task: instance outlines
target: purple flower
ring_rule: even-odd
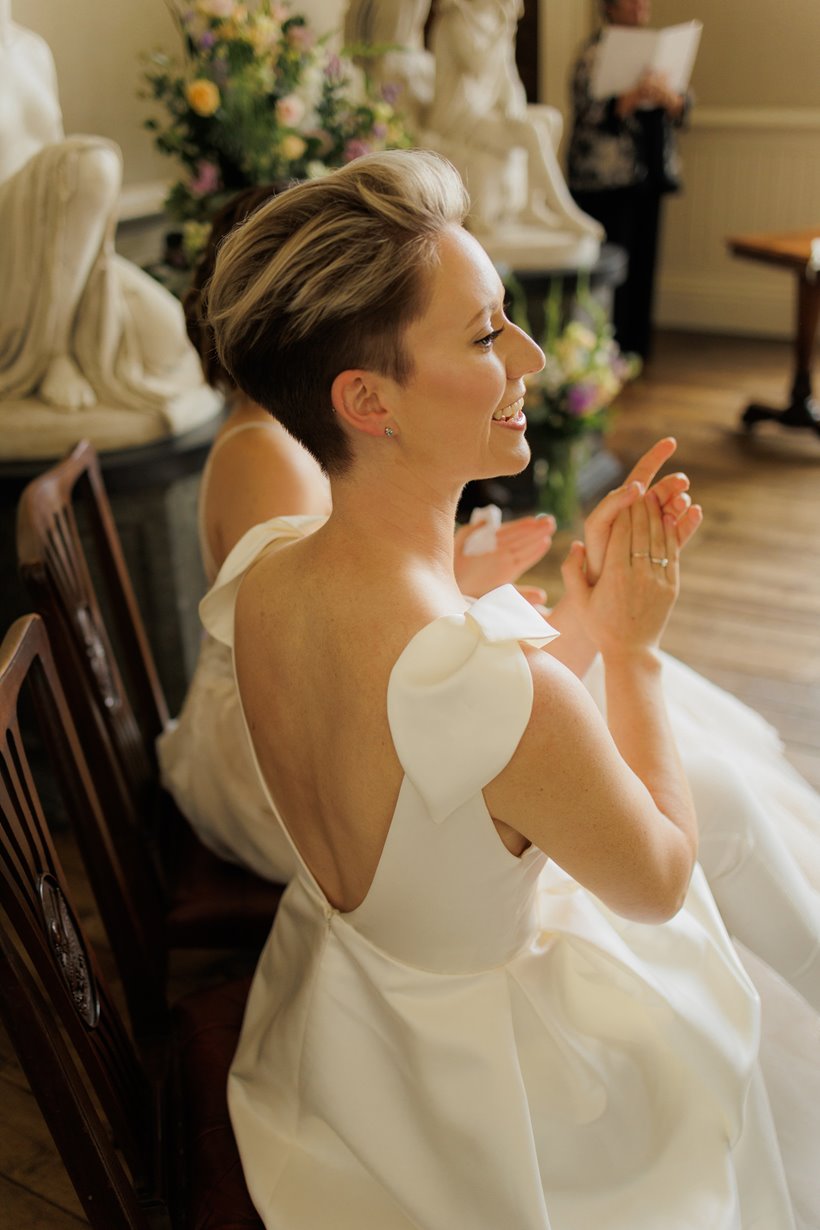
[[[371,152],[371,148],[368,142],[357,138],[349,140],[346,144],[344,150],[344,160],[347,164],[355,159]]]
[[[331,54],[328,58],[324,71],[326,77],[332,81],[337,81],[341,79],[342,75],[342,63],[339,56],[335,54]]]
[[[597,408],[598,388],[594,385],[581,382],[571,385],[567,393],[567,412],[574,417],[585,417]]]
[[[402,88],[398,83],[390,82],[386,82],[381,87],[380,93],[383,100],[392,106],[394,106],[402,92]]]
[[[199,37],[198,42],[200,49],[204,50],[208,50],[212,48],[216,41],[216,37],[211,30],[206,31]]]
[[[197,173],[194,179],[189,183],[189,189],[194,196],[201,197],[208,195],[216,191],[220,185],[220,180],[218,167],[214,163],[203,160],[197,164]]]
[[[372,126],[372,133],[373,137],[380,140],[384,138],[387,134],[387,127],[384,123],[378,122]]]

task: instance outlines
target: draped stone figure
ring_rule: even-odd
[[[392,80],[402,87],[401,101],[416,129],[418,143],[441,151],[457,166],[471,194],[470,227],[494,259],[521,269],[580,266],[594,264],[603,234],[600,225],[576,207],[566,186],[555,152],[561,137],[562,117],[554,107],[528,105],[515,61],[516,28],[523,11],[522,0],[439,0],[436,7],[428,53],[424,48],[424,30],[432,0],[350,0],[344,33],[347,42],[399,46],[378,61],[373,71],[382,82]]]
[[[198,359],[185,334],[182,307],[164,288],[113,250],[116,210],[121,180],[121,155],[115,144],[97,136],[64,136],[53,57],[43,38],[11,21],[10,0],[0,0],[0,285],[4,291],[0,321],[0,456],[8,458],[54,457],[84,435],[102,449],[140,444],[181,432],[215,415],[221,401],[203,382]]]
[[[365,45],[390,48],[383,55],[367,62],[368,71],[379,84],[395,86],[399,91],[398,105],[415,133],[425,129],[434,94],[435,70],[433,55],[424,47],[424,30],[431,6],[431,0],[351,0],[347,10],[344,27],[344,41],[347,46]]]

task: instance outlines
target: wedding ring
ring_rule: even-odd
[[[669,561],[667,557],[652,557],[650,553],[641,551],[637,552],[631,552],[630,559],[639,558],[644,558],[649,560],[652,564],[660,566],[664,568],[668,567]]]

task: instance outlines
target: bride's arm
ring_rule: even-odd
[[[510,763],[483,791],[490,814],[525,836],[617,913],[643,922],[660,922],[672,916],[683,903],[697,852],[697,826],[691,798],[669,726],[664,704],[658,644],[678,590],[678,547],[672,518],[663,519],[658,501],[651,494],[616,519],[602,575],[594,587],[587,584],[577,551],[572,551],[564,576],[592,641],[600,645],[607,676],[607,727],[585,689],[546,654],[527,650],[533,682],[533,703],[529,724]],[[666,568],[651,563],[651,557],[669,559]]]

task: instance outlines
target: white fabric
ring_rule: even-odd
[[[724,929],[701,869],[697,867],[685,908],[664,927],[643,926],[618,919],[532,847],[518,860],[502,846],[482,799],[488,747],[498,764],[512,755],[529,711],[532,684],[519,640],[544,641],[545,627],[510,586],[476,602],[467,614],[438,619],[414,637],[392,671],[387,700],[392,736],[406,775],[371,891],[357,910],[343,915],[331,907],[299,860],[258,967],[229,1084],[229,1105],[251,1193],[268,1230],[450,1230],[457,1225],[476,1230],[658,1230],[817,1230],[820,1218],[816,1157],[820,1140],[817,1017],[763,965],[766,1085],[758,1061],[760,1019],[757,995]],[[201,613],[211,633],[230,643],[237,582],[254,556],[247,546],[225,565]],[[431,756],[431,724],[453,739],[453,757]],[[472,737],[478,750],[472,759],[460,753]]]
[[[462,550],[465,556],[476,556],[493,552],[496,546],[497,538],[497,530],[501,527],[502,517],[500,508],[496,505],[491,504],[486,506],[473,509],[469,524],[473,526],[481,526],[466,541]]]
[[[230,648],[208,633],[202,642],[195,672],[178,718],[167,727],[156,743],[162,781],[204,844],[224,859],[238,863],[273,881],[288,881],[295,869],[293,852],[271,812],[256,773],[242,717],[233,672]],[[253,528],[233,547],[200,609],[204,613],[212,609],[215,601],[230,614],[224,619],[216,618],[213,627],[223,638],[232,630],[232,600],[243,572],[262,550],[313,532],[326,518],[303,515],[273,519]]]
[[[778,735],[760,716],[674,659],[664,656],[664,686],[671,721],[695,800],[700,828],[700,859],[723,919],[731,934],[792,984],[820,1012],[820,799],[784,759]],[[295,868],[293,852],[274,819],[254,769],[234,681],[229,647],[206,635],[192,685],[177,723],[159,739],[158,750],[164,782],[205,843],[222,856],[279,881],[289,879]],[[261,552],[310,532],[324,522],[321,517],[283,517],[254,528],[235,547],[201,610],[218,638],[232,639],[232,597],[245,568]],[[597,659],[584,681],[601,711],[605,712],[603,664]],[[489,595],[479,608],[486,623],[493,606]],[[449,784],[444,777],[436,784],[445,802]],[[442,729],[438,746],[445,747],[447,731]]]

